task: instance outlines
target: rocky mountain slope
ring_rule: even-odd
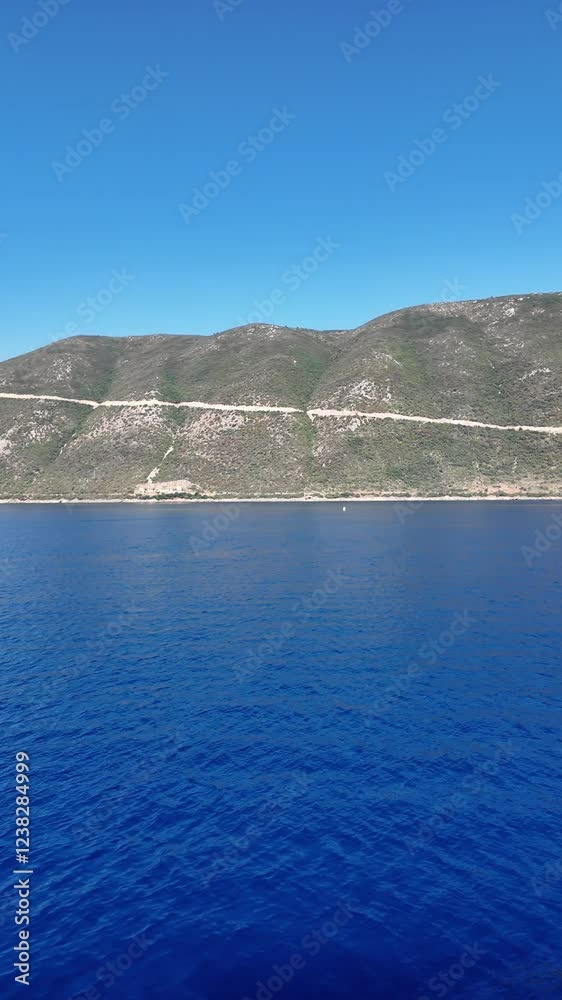
[[[562,493],[562,434],[518,430],[523,425],[562,429],[562,295],[550,294],[431,305],[391,313],[352,331],[317,331],[260,325],[235,329],[213,336],[73,337],[0,364],[0,484],[0,498],[83,498],[151,496],[234,496],[511,494],[536,495]],[[498,425],[490,428],[454,425],[455,419]],[[426,423],[401,417],[446,418],[450,424]],[[157,405],[187,402],[208,404],[207,408]],[[400,415],[400,419],[370,419],[374,413]],[[57,396],[59,400],[12,398],[18,396]],[[244,410],[243,406],[280,408],[276,411]],[[346,412],[317,415],[317,410]],[[234,409],[211,409],[214,403]]]

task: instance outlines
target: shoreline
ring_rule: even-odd
[[[8,499],[0,499],[0,505],[15,505],[19,506],[40,505],[61,505],[126,504],[160,505],[165,504],[237,504],[260,503],[339,503],[343,505],[355,503],[375,503],[450,502],[520,502],[524,501],[537,502],[562,502],[562,496],[532,496],[520,494],[515,494],[511,496],[499,495],[480,496],[476,495],[468,496],[449,495],[435,496],[410,495],[406,496],[381,496],[374,495],[355,497],[248,497],[242,498],[232,497],[188,499],[174,498],[130,498],[56,499],[34,499],[30,500]]]

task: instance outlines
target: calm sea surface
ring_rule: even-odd
[[[562,543],[558,538],[562,503],[428,503],[417,507],[349,502],[345,514],[339,504],[180,505],[0,506],[1,830],[1,995],[59,999],[116,997],[126,1000],[352,1000],[434,997],[535,998],[562,996],[562,696],[561,651]],[[15,752],[31,756],[31,987],[26,994],[15,982]]]

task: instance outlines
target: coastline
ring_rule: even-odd
[[[103,498],[81,499],[34,499],[30,500],[10,499],[0,499],[0,505],[55,505],[130,504],[141,505],[198,504],[299,503],[338,503],[342,504],[383,502],[392,503],[435,502],[509,502],[518,501],[543,502],[547,501],[562,502],[562,495],[533,496],[520,494],[512,495],[464,496],[452,495],[430,496],[409,495],[405,496],[381,496],[374,495],[350,497],[250,497],[240,498],[234,497],[194,498]]]

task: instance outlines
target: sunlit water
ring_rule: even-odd
[[[143,1000],[270,1000],[274,996],[327,1000],[463,996],[480,999],[561,996],[562,852],[560,625],[562,544],[553,525],[562,505],[542,503],[429,503],[416,508],[348,502],[345,514],[339,504],[251,504],[229,509],[213,529],[218,505],[0,506],[0,659],[2,674],[2,896],[2,996]],[[31,755],[32,847],[31,989],[14,984],[15,752],[22,750]],[[543,553],[529,553],[541,531]]]

